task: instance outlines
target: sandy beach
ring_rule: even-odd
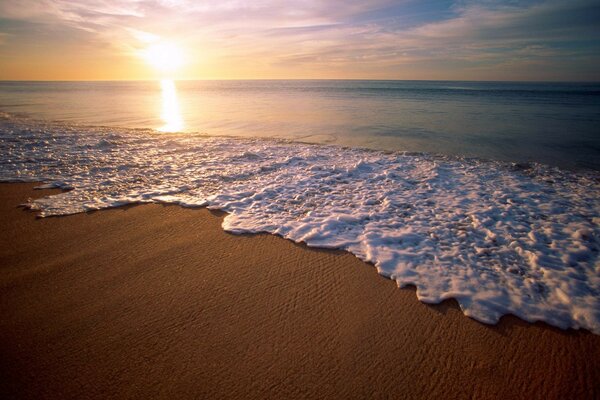
[[[17,399],[150,398],[421,398],[531,399],[598,398],[600,394],[600,337],[583,331],[563,331],[541,323],[530,324],[506,315],[497,326],[487,326],[464,316],[453,300],[434,306],[418,302],[413,289],[398,289],[395,283],[378,275],[373,267],[344,252],[312,249],[271,235],[234,236],[221,229],[223,214],[203,209],[187,209],[176,206],[151,205],[133,206],[65,217],[37,218],[33,212],[16,207],[30,197],[40,197],[52,191],[33,191],[34,184],[0,184],[0,397]]]

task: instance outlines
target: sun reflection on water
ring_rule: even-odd
[[[164,125],[157,129],[162,132],[178,132],[182,130],[184,126],[184,124],[179,106],[176,87],[173,80],[161,80],[162,105],[161,116],[161,120],[163,121]]]

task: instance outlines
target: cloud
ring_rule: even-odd
[[[467,71],[488,69],[491,74],[499,68],[509,68],[517,74],[520,63],[529,71],[532,65],[566,64],[560,57],[569,57],[572,71],[580,69],[578,63],[597,63],[597,55],[600,45],[600,3],[593,0],[549,1],[458,1],[449,6],[447,1],[331,0],[278,1],[274,0],[208,0],[204,1],[180,0],[111,0],[74,2],[65,0],[5,0],[0,3],[1,20],[11,21],[11,28],[2,30],[14,36],[16,41],[28,39],[31,43],[44,40],[83,40],[127,54],[135,54],[139,48],[159,37],[166,37],[185,44],[191,49],[202,49],[202,56],[215,64],[242,60],[250,66],[257,64],[272,70],[300,69],[336,73],[358,70],[391,75],[406,68],[441,72],[453,68]]]
[[[460,63],[463,67],[500,66],[517,69],[520,61],[530,66],[533,60],[540,62],[567,57],[572,59],[598,51],[600,29],[596,22],[600,16],[600,8],[595,2],[587,1],[558,2],[554,1],[524,6],[507,4],[501,7],[496,3],[489,5],[478,3],[470,3],[455,8],[456,15],[445,20],[422,24],[410,29],[394,26],[393,21],[380,21],[376,24],[365,24],[361,26],[340,26],[322,30],[320,37],[325,46],[317,46],[308,54],[283,55],[280,59],[285,62],[328,63],[383,63],[400,66],[410,64],[448,66],[453,63]]]

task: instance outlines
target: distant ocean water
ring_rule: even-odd
[[[0,111],[80,124],[156,129],[162,127],[189,132],[201,132],[210,135],[237,135],[245,137],[268,137],[378,149],[438,153],[516,162],[537,162],[570,169],[600,169],[600,84],[572,83],[526,83],[427,81],[336,81],[332,80],[294,81],[179,81],[167,85],[155,82],[0,82]]]
[[[447,82],[313,81],[162,82],[78,83],[0,83],[0,181],[37,181],[69,191],[28,203],[43,216],[63,215],[136,203],[171,203],[189,207],[205,206],[229,212],[222,226],[231,233],[269,232],[310,246],[343,249],[376,266],[379,273],[396,281],[399,286],[416,285],[418,299],[433,303],[455,297],[466,315],[493,324],[504,314],[514,314],[528,321],[543,321],[562,328],[584,328],[600,335],[600,178],[598,154],[599,87],[585,84],[526,84]]]

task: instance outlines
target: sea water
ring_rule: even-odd
[[[418,299],[432,303],[455,297],[465,314],[489,324],[510,313],[529,321],[543,321],[562,328],[584,328],[600,335],[600,183],[598,151],[599,91],[595,85],[444,82],[315,81],[53,83],[0,83],[0,181],[38,181],[69,191],[30,202],[29,206],[44,216],[63,215],[135,203],[165,202],[189,206],[206,206],[229,212],[222,226],[231,233],[268,232],[315,247],[343,249],[376,266],[379,272],[403,286],[416,285]]]
[[[72,123],[133,128],[146,128],[249,137],[268,137],[376,149],[440,153],[513,162],[532,161],[572,169],[587,168],[600,170],[600,84],[570,83],[530,83],[411,81],[259,81],[250,81],[106,82],[0,82],[0,111],[50,120],[59,120]]]

